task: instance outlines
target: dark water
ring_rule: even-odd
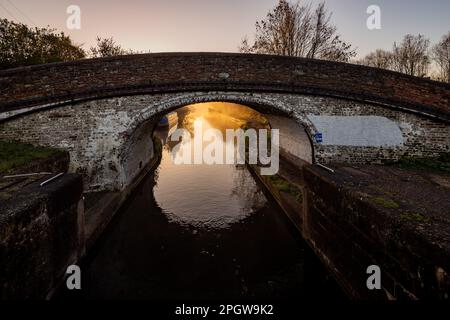
[[[285,217],[284,213],[267,198],[246,168],[233,165],[174,165],[170,156],[171,144],[165,144],[162,160],[156,173],[145,178],[110,226],[83,266],[82,296],[86,298],[163,299],[189,300],[194,299],[237,299],[256,298],[260,299],[337,298],[341,295],[320,264]],[[195,118],[195,110],[191,109],[182,114],[183,119]],[[167,132],[161,131],[160,134],[164,140]],[[179,125],[187,124],[181,118]],[[216,124],[211,126],[217,128],[217,117],[215,117]],[[234,125],[226,122],[229,127]]]

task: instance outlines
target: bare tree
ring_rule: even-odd
[[[324,3],[320,3],[313,11],[311,4],[303,5],[299,2],[292,4],[285,0],[279,0],[278,5],[268,13],[265,19],[255,22],[256,32],[254,43],[250,45],[247,38],[243,39],[239,48],[240,52],[253,53],[275,54],[282,55],[315,58],[338,61],[347,61],[352,57],[356,55],[355,50],[351,48],[351,45],[344,42],[337,33],[336,27],[331,24],[331,15],[327,10]]]
[[[407,34],[400,45],[394,43],[393,50],[393,69],[396,71],[405,73],[414,76],[420,76],[422,77],[426,75],[431,61],[428,52],[430,41],[420,34],[416,36],[409,34]]]
[[[440,79],[449,83],[450,83],[450,32],[443,36],[440,42],[433,47],[432,51],[432,55],[434,60],[438,66],[440,75]]]
[[[391,52],[380,49],[377,49],[377,50],[367,55],[361,60],[357,63],[364,65],[378,68],[387,69],[392,69],[393,67],[393,55]]]
[[[90,50],[90,55],[93,57],[106,57],[122,55],[131,54],[133,53],[132,50],[127,50],[123,48],[118,43],[117,45],[115,41],[112,37],[110,38],[105,38],[97,37],[97,40],[96,38],[97,43],[95,47],[91,47]]]
[[[238,48],[239,52],[244,53],[252,53],[252,46],[249,45],[249,41],[247,36],[245,36],[241,41],[241,43]]]

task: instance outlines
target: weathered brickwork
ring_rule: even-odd
[[[304,237],[321,259],[329,268],[342,286],[353,299],[396,299],[400,300],[433,299],[448,300],[450,289],[450,259],[448,222],[442,218],[448,210],[444,208],[448,203],[448,189],[431,182],[422,175],[417,175],[412,171],[389,167],[366,166],[349,168],[344,166],[336,166],[333,174],[314,166],[306,166],[301,169],[304,184],[303,195],[306,200],[303,212],[301,230]],[[368,290],[366,285],[367,275],[366,270],[369,265],[379,265],[382,271],[381,290]],[[396,190],[399,207],[394,208],[377,203],[373,200],[382,194],[391,197],[392,190]],[[427,211],[427,218],[407,220],[404,215],[410,209]],[[426,190],[429,199],[425,200],[419,196],[417,201],[410,198],[415,192],[403,191],[410,188],[414,190]],[[385,175],[378,180],[377,175]],[[377,189],[383,190],[380,195]],[[429,185],[436,185],[435,189]]]
[[[64,148],[70,152],[71,162],[70,171],[81,173],[85,180],[85,189],[121,189],[127,185],[139,171],[139,167],[146,164],[153,155],[151,132],[155,122],[164,114],[179,107],[193,103],[212,101],[226,101],[244,104],[264,113],[277,111],[304,126],[310,137],[314,136],[316,129],[309,119],[308,115],[333,116],[369,116],[374,115],[388,118],[398,124],[402,134],[403,144],[396,146],[362,147],[320,144],[311,139],[315,161],[326,163],[330,162],[371,163],[398,158],[405,155],[414,156],[433,156],[450,151],[450,128],[448,124],[419,115],[376,105],[335,98],[306,95],[273,93],[223,92],[205,92],[141,95],[96,100],[71,104],[63,107],[23,115],[0,124],[0,139],[10,139]]]
[[[0,112],[9,111],[47,103],[55,103],[90,98],[102,98],[138,94],[197,91],[237,91],[298,93],[350,98],[366,102],[375,102],[397,106],[450,120],[450,85],[379,69],[356,65],[326,61],[277,56],[216,53],[160,53],[85,60],[26,67],[0,71]]]

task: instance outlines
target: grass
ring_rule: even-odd
[[[418,213],[410,212],[405,212],[401,214],[401,218],[404,220],[406,220],[414,222],[427,222],[429,219],[426,217]]]
[[[302,196],[301,192],[297,187],[290,183],[286,180],[282,178],[278,175],[272,175],[274,176],[269,176],[270,181],[275,188],[281,192],[289,193],[290,194],[294,196],[297,201],[301,202],[302,200]]]
[[[50,148],[33,146],[34,145],[15,142],[0,141],[0,173],[5,173],[13,169],[27,164],[35,160],[47,158],[60,152],[59,150],[54,149]]]
[[[394,201],[393,200],[381,197],[376,197],[371,200],[374,202],[374,203],[389,209],[396,209],[400,207],[399,204]]]
[[[389,163],[389,164],[398,166],[402,168],[409,169],[423,170],[434,171],[439,172],[450,173],[450,153],[446,153],[441,155],[437,158],[407,158],[409,157],[402,158],[398,161]]]

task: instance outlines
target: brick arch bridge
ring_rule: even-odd
[[[349,64],[315,60],[274,56],[214,53],[164,53],[126,56],[33,66],[0,71],[0,137],[59,147],[70,151],[73,171],[82,173],[88,189],[122,189],[133,179],[140,167],[139,163],[153,157],[153,150],[145,136],[161,114],[190,103],[210,101],[227,101],[241,103],[264,112],[278,111],[302,124],[311,138],[317,132],[325,133],[323,143],[313,141],[316,161],[373,162],[397,158],[404,155],[431,156],[450,150],[450,85],[384,70]],[[136,155],[138,150],[147,150]]]

